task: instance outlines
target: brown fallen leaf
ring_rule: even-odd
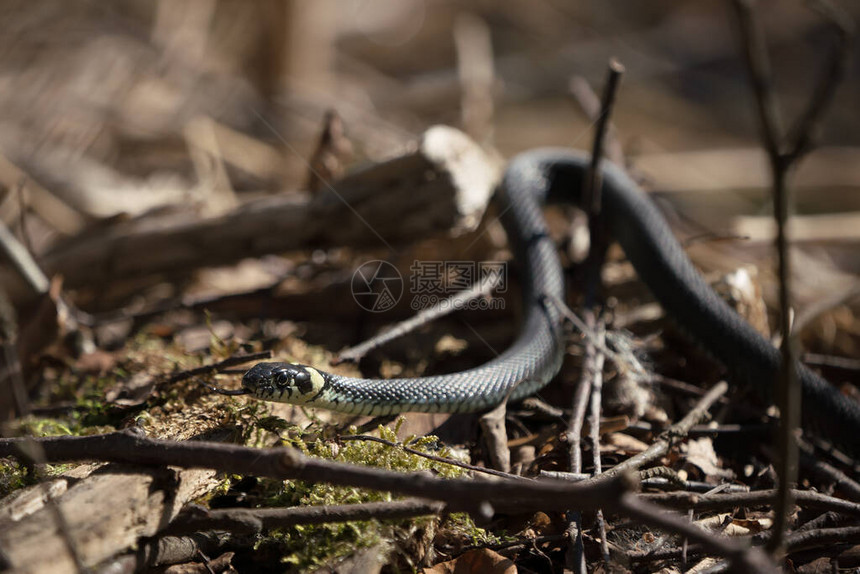
[[[513,562],[509,559],[489,549],[476,549],[467,552],[452,560],[440,563],[423,570],[423,574],[517,574],[517,569]]]
[[[206,563],[196,562],[191,562],[169,566],[164,570],[164,574],[209,574],[213,572],[217,574],[231,574],[237,572],[232,565],[233,552],[227,552]]]
[[[604,438],[601,444],[602,451],[623,453],[632,455],[640,453],[647,449],[649,445],[625,433],[609,433]]]
[[[705,478],[711,478],[715,477],[730,480],[734,478],[734,473],[727,469],[721,467],[719,458],[716,453],[713,446],[713,441],[707,437],[703,437],[698,439],[692,439],[686,442],[681,448],[682,452],[686,454],[686,461],[687,465],[691,465],[699,470]]]

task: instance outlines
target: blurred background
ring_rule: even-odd
[[[697,243],[690,251],[705,268],[767,261],[770,235],[767,165],[759,146],[755,113],[731,5],[725,0],[630,2],[383,0],[79,0],[0,0],[0,216],[39,258],[71,237],[90,234],[130,217],[175,210],[215,216],[250,198],[305,188],[309,165],[329,111],[336,111],[338,170],[401,154],[430,125],[443,123],[459,127],[500,159],[537,146],[591,147],[592,120],[585,111],[602,88],[609,58],[616,57],[626,68],[612,121],[629,167],[670,213],[680,235],[744,236],[742,240]],[[860,235],[860,114],[859,57],[854,59],[820,132],[821,147],[805,161],[793,179],[798,212],[798,295],[804,305],[852,285],[860,266],[856,248]],[[766,31],[778,96],[787,124],[802,110],[836,40],[832,26],[801,2],[759,1],[756,6]],[[104,283],[72,294],[83,308],[102,312],[125,303],[138,286],[113,294]],[[842,8],[859,18],[859,4],[842,2]]]

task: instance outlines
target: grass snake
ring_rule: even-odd
[[[508,165],[498,192],[501,218],[521,271],[525,312],[524,323],[514,343],[501,355],[479,367],[451,374],[413,378],[377,379],[353,378],[320,371],[310,366],[276,362],[258,363],[244,375],[241,392],[258,398],[366,415],[386,415],[410,411],[433,412],[472,412],[494,407],[507,398],[517,400],[533,393],[548,383],[561,368],[564,344],[561,313],[550,300],[565,298],[562,268],[541,209],[546,202],[578,202],[589,163],[589,156],[563,149],[539,149],[516,156]],[[690,261],[656,206],[624,171],[605,161],[602,170],[602,211],[610,231],[655,297],[680,327],[726,367],[735,382],[750,385],[766,398],[771,397],[780,362],[779,351],[717,296]],[[860,453],[860,404],[841,394],[834,386],[799,363],[797,367],[802,390],[804,427],[822,435],[850,452]]]

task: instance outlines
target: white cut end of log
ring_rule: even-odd
[[[451,177],[456,192],[455,201],[462,218],[452,230],[455,234],[470,231],[476,228],[499,181],[501,170],[474,141],[461,131],[451,127],[438,125],[427,130],[421,139],[420,150],[426,158],[434,162]]]

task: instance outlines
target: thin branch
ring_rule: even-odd
[[[734,0],[744,53],[758,111],[761,138],[770,160],[774,202],[774,215],[777,226],[775,245],[778,259],[777,273],[779,282],[780,327],[783,337],[781,348],[781,365],[775,394],[780,412],[780,430],[778,446],[778,459],[779,491],[775,506],[774,536],[768,542],[769,550],[776,555],[780,554],[787,526],[789,509],[793,507],[791,488],[797,479],[797,439],[800,420],[801,391],[796,366],[796,344],[790,323],[791,293],[790,283],[791,264],[786,227],[790,209],[790,201],[787,180],[790,169],[812,146],[815,131],[845,73],[853,30],[850,19],[825,0],[818,0],[816,9],[836,27],[838,38],[837,47],[829,57],[825,72],[813,91],[809,104],[789,136],[784,137],[771,80],[770,66],[763,32],[749,0]]]
[[[817,136],[821,119],[832,101],[837,88],[841,83],[848,68],[854,31],[854,26],[849,16],[838,7],[826,0],[816,0],[810,3],[810,7],[835,26],[837,42],[825,65],[825,69],[814,89],[807,108],[788,136],[787,150],[785,154],[790,161],[794,162],[810,150],[814,144],[813,139]]]
[[[640,495],[643,500],[663,506],[679,510],[693,510],[697,512],[721,511],[738,507],[746,507],[767,506],[771,504],[777,491],[772,489],[748,492],[714,494],[706,496],[688,492],[679,492],[646,494]],[[792,494],[797,504],[806,507],[828,510],[851,516],[860,517],[860,504],[812,491],[800,490],[793,490]]]
[[[258,361],[268,359],[272,357],[272,351],[263,351],[263,352],[247,354],[239,354],[231,356],[223,360],[213,364],[180,371],[171,375],[165,382],[166,385],[172,384],[195,377],[217,373],[222,371],[230,367],[254,361]]]
[[[666,491],[676,491],[680,490],[693,493],[704,494],[715,491],[715,485],[704,482],[681,480],[678,474],[666,467],[655,467],[638,472],[641,488],[651,488]],[[581,473],[572,473],[542,470],[539,477],[578,482],[590,479],[593,475]],[[722,492],[749,492],[749,486],[727,483],[722,483],[717,488]],[[660,476],[671,473],[671,477]]]
[[[479,416],[478,421],[481,428],[486,450],[486,456],[488,464],[500,471],[507,473],[511,470],[510,455],[506,425],[507,398],[497,406]]]
[[[592,328],[588,326],[587,321],[581,318],[575,313],[559,298],[553,295],[547,295],[548,302],[554,304],[560,313],[592,344],[603,354],[611,359],[617,365],[621,368],[633,371],[636,376],[645,375],[645,370],[633,354],[626,352],[622,354],[611,349],[606,345],[605,341],[601,341]]]
[[[743,46],[743,53],[753,89],[758,112],[759,130],[766,150],[771,158],[777,157],[780,152],[780,142],[782,130],[780,115],[772,89],[771,69],[761,25],[753,10],[751,0],[734,0],[733,5],[735,9]]]
[[[5,258],[12,266],[20,278],[27,286],[33,296],[42,295],[48,292],[50,283],[45,274],[27,250],[8,229],[5,224],[0,223],[0,250]]]
[[[595,93],[586,79],[581,76],[573,76],[569,82],[569,89],[589,121],[596,124],[602,113],[601,99]],[[604,151],[609,160],[619,166],[624,166],[626,163],[623,148],[618,139],[615,128],[613,123],[609,120],[604,145]]]
[[[593,474],[598,475],[602,473],[602,462],[600,452],[600,419],[602,398],[604,355],[598,352],[595,345],[588,345],[587,350],[594,356],[593,375],[593,381],[591,387],[589,418],[590,429],[589,435],[592,451]],[[610,570],[610,557],[606,535],[606,530],[603,512],[598,509],[595,519],[600,540],[601,551],[606,568]],[[595,326],[600,342],[605,341],[605,324],[602,318],[595,317],[593,313],[588,313],[597,322]]]
[[[496,544],[486,545],[476,545],[463,548],[463,553],[477,549],[487,549],[499,552],[504,550],[519,551],[533,548],[535,545],[553,542],[561,542],[568,539],[568,534],[556,534],[532,537],[525,537],[521,536],[514,540]]]
[[[567,425],[566,436],[568,445],[569,471],[573,473],[582,473],[581,435],[591,389],[592,371],[591,359],[594,355],[587,352],[580,379],[573,397],[570,418]],[[588,346],[586,350],[595,348],[592,346]]]
[[[348,361],[353,363],[359,360],[369,352],[426,324],[438,318],[464,308],[470,301],[489,295],[499,283],[501,277],[489,274],[480,281],[476,282],[468,289],[457,293],[443,300],[428,308],[422,310],[414,316],[402,321],[384,332],[353,347],[341,351],[332,362],[334,366]]]
[[[823,529],[815,529],[793,533],[787,536],[785,541],[787,547],[790,552],[796,552],[815,548],[828,547],[840,544],[856,544],[860,543],[860,526],[852,526],[848,527]]]
[[[678,439],[686,436],[691,428],[702,421],[707,415],[708,410],[728,389],[727,382],[721,381],[714,386],[695,406],[685,417],[662,433],[658,439],[644,451],[620,463],[604,473],[587,482],[598,481],[625,472],[638,469],[642,466],[650,463],[665,455]]]
[[[28,207],[26,197],[26,188],[27,176],[22,176],[18,181],[15,187],[16,198],[18,203],[18,220],[21,238],[28,253],[34,253],[32,242],[29,229],[27,213]]]
[[[287,508],[233,508],[208,510],[202,513],[192,512],[181,515],[170,524],[169,533],[174,535],[211,530],[224,530],[232,532],[249,532],[256,533],[274,528],[282,528],[302,524],[318,524],[375,519],[379,520],[408,518],[427,515],[442,514],[445,509],[445,504],[440,502],[417,499],[355,504],[291,507]]]
[[[658,546],[647,550],[626,552],[623,556],[632,562],[650,562],[675,559],[680,559],[684,551],[684,547],[672,547]],[[698,545],[687,545],[686,550],[688,559],[702,554],[702,548]]]
[[[849,357],[834,356],[815,353],[803,353],[803,362],[809,365],[849,371],[860,371],[860,359],[849,358]]]
[[[779,492],[774,509],[775,517],[774,529],[775,535],[769,542],[769,549],[778,557],[782,544],[782,537],[788,526],[789,510],[793,505],[790,490],[797,481],[798,463],[797,438],[800,425],[801,401],[801,392],[796,365],[796,340],[791,331],[791,304],[792,298],[790,285],[791,269],[791,259],[788,246],[787,225],[789,206],[788,192],[786,188],[786,171],[781,168],[781,163],[774,163],[774,207],[777,220],[777,232],[776,245],[778,256],[779,299],[780,305],[780,324],[783,335],[781,347],[781,365],[777,382],[777,404],[780,410],[780,430],[778,443],[779,457],[777,466],[779,478]]]
[[[806,468],[810,475],[818,480],[831,485],[842,493],[847,498],[860,503],[860,484],[844,473],[816,456],[814,448],[804,441],[800,441],[800,462],[802,466]]]
[[[590,167],[583,182],[582,204],[588,215],[590,247],[586,263],[586,282],[585,315],[589,331],[593,332],[597,322],[598,293],[600,282],[600,273],[608,242],[605,222],[601,217],[601,191],[600,164],[607,131],[621,76],[625,69],[616,59],[610,59],[598,117],[595,123],[595,133]],[[600,350],[605,347],[605,338],[602,333],[597,337],[590,337],[586,347],[586,366],[581,373],[580,388],[574,397],[573,416],[568,426],[570,470],[577,473],[581,470],[580,436],[584,411],[584,395],[593,394],[595,389],[600,387],[604,357]],[[567,565],[577,573],[584,573],[586,568],[582,543],[582,522],[580,512],[572,512],[567,529],[571,540],[566,556]],[[599,457],[599,402],[596,414],[592,411],[592,432],[598,439],[592,441],[592,449]],[[605,550],[605,530],[601,513],[598,509],[598,523],[601,539]],[[599,464],[595,472],[600,472]]]
[[[582,194],[584,207],[589,214],[597,214],[601,212],[600,173],[600,163],[602,158],[605,138],[608,130],[609,122],[613,109],[621,78],[625,71],[624,66],[614,58],[611,58],[608,65],[607,77],[601,101],[600,114],[597,119],[592,149],[591,162],[584,184]]]
[[[529,478],[489,468],[476,466],[452,459],[438,456],[427,453],[411,448],[406,445],[393,442],[382,438],[369,435],[349,435],[338,437],[342,441],[367,441],[380,443],[391,447],[400,449],[408,453],[441,463],[450,465],[476,472],[513,480],[520,480],[531,481]]]
[[[798,532],[815,529],[827,528],[831,528],[844,525],[850,522],[853,524],[857,519],[849,516],[842,515],[834,511],[827,511],[796,528],[794,532]]]

